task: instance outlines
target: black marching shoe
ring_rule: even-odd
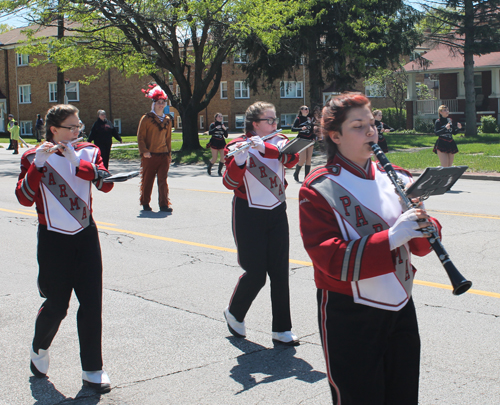
[[[167,206],[161,206],[160,209],[160,211],[165,212],[173,212],[173,209],[171,207]]]
[[[97,393],[107,393],[111,391],[111,387],[110,380],[106,372],[102,370],[94,371],[90,372],[82,371],[82,381],[84,386],[87,386],[94,390]]]
[[[208,176],[209,174],[211,177],[211,172],[213,164],[210,162],[208,162],[207,169]]]
[[[222,170],[224,166],[224,162],[219,162],[218,171],[218,175],[221,176],[222,176]]]
[[[152,209],[149,204],[146,204],[141,207],[143,207],[143,211],[152,211]]]

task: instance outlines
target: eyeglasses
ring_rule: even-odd
[[[78,132],[83,129],[83,125],[79,125],[77,126],[58,126],[58,128],[62,128],[67,129],[74,133]]]
[[[166,103],[166,100],[162,99],[160,99],[155,102],[157,103]]]
[[[258,119],[255,121],[265,121],[270,125],[272,125],[278,121],[278,118],[261,118],[263,119]]]
[[[299,109],[303,110],[309,110],[309,108],[307,107],[303,107]]]

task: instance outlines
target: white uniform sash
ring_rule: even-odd
[[[70,235],[78,233],[89,225],[91,210],[91,182],[80,178],[76,176],[76,168],[63,156],[56,154],[52,154],[49,158],[44,166],[44,171],[40,187],[44,203],[44,211],[48,230]],[[74,151],[80,159],[94,163],[97,153],[97,149],[92,147],[87,147]],[[34,159],[34,154],[29,156],[30,160]]]
[[[394,311],[401,309],[407,302],[411,296],[414,274],[411,263],[411,258],[408,243],[395,250],[395,271],[380,276],[359,280],[359,275],[362,260],[371,260],[363,255],[363,251],[369,235],[387,229],[394,224],[401,213],[402,209],[392,184],[385,173],[375,169],[375,180],[364,179],[354,175],[346,170],[341,170],[340,175],[326,175],[313,182],[312,187],[318,191],[332,207],[343,235],[344,240],[350,241],[346,250],[342,267],[341,280],[346,282],[354,242],[360,239],[355,259],[352,286],[354,302],[373,307]],[[347,190],[357,190],[355,196]]]
[[[244,177],[248,202],[250,207],[271,210],[286,200],[284,178],[285,180],[285,170],[283,164],[277,159],[264,158],[257,150],[250,149]],[[265,142],[281,147],[289,140],[275,136]]]

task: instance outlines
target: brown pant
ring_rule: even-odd
[[[142,178],[140,190],[140,205],[148,205],[151,200],[151,195],[155,176],[157,177],[157,181],[159,196],[159,207],[170,206],[168,195],[169,191],[168,189],[167,178],[171,158],[169,153],[159,153],[157,154],[151,154],[150,158],[142,157],[141,164],[141,172]]]

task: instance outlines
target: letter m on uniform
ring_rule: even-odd
[[[71,206],[70,210],[73,211],[76,207],[76,210],[79,210],[80,208],[78,204],[78,197],[74,198],[74,199],[70,197],[69,199],[71,204]]]

